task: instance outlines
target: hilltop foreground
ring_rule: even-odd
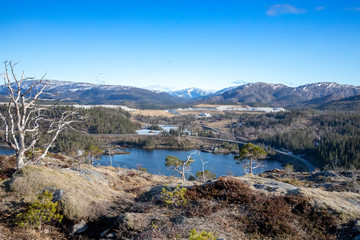
[[[186,181],[182,182],[178,178],[155,175],[135,170],[109,167],[76,166],[72,165],[73,159],[61,156],[54,158],[48,158],[38,166],[28,165],[16,172],[12,176],[0,182],[0,239],[188,239],[191,230],[211,232],[217,237],[209,239],[353,239],[360,236],[360,201],[359,172],[333,172],[295,173],[290,171],[276,170],[264,173],[260,176],[221,177],[211,182],[203,183]],[[46,190],[53,192],[56,197],[59,212],[65,216],[61,224],[57,223],[42,226],[42,230],[27,230],[14,225],[15,216],[24,210],[27,204],[32,203],[38,194]],[[176,191],[177,184],[179,189],[186,189],[173,205],[164,199],[163,188],[168,192]],[[11,163],[12,158],[3,158],[2,163]]]

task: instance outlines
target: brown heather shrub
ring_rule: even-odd
[[[223,208],[224,208],[224,203],[217,203],[206,200],[200,200],[199,202],[195,201],[193,201],[189,204],[186,207],[186,215],[191,216],[189,217],[195,216],[199,216],[204,217],[212,214]]]
[[[239,206],[239,209],[243,209],[236,218],[239,224],[244,227],[246,233],[257,236],[261,238],[268,237],[279,239],[287,238],[296,239],[301,239],[305,238],[314,239],[335,239],[337,220],[329,212],[322,210],[317,210],[312,207],[308,200],[299,195],[278,196],[274,195],[269,195],[251,190],[247,184],[233,178],[219,178],[218,181],[200,186],[195,186],[187,190],[186,197],[189,201],[187,213],[192,216],[206,216],[214,213],[220,209],[226,208],[233,209],[235,205]]]
[[[0,156],[0,181],[11,177],[16,170],[16,158],[12,157],[2,156]]]

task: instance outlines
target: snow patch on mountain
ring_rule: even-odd
[[[186,89],[174,91],[169,91],[168,94],[179,97],[184,98],[190,99],[195,98],[204,97],[215,93],[217,91],[209,90],[205,90],[197,88],[188,88]]]

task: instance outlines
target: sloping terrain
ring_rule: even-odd
[[[319,106],[318,105],[318,109],[322,110],[341,111],[360,111],[360,95],[357,95],[346,98],[345,98],[338,100],[330,101],[326,103]]]
[[[82,83],[59,81],[52,80],[50,81],[45,81],[47,85],[45,92],[42,96],[43,99],[60,99],[63,101],[73,103],[88,105],[99,105],[103,104],[120,105],[125,105],[129,107],[140,108],[160,108],[180,105],[184,103],[185,99],[169,95],[168,93],[148,90],[134,87],[117,85],[101,85],[86,83]],[[34,81],[30,80],[24,82],[22,86],[24,89],[28,89]],[[7,89],[3,84],[0,88],[0,95],[6,96]],[[44,85],[41,84],[36,87],[40,88]],[[32,90],[35,92],[37,89]]]
[[[1,207],[0,216],[0,237],[7,239],[89,239],[161,239],[187,239],[192,229],[214,233],[221,239],[351,239],[360,234],[356,219],[360,218],[359,172],[345,172],[339,173],[323,172],[305,174],[281,171],[268,172],[261,176],[223,177],[208,183],[188,182],[181,182],[178,178],[153,175],[139,171],[108,167],[68,166],[75,159],[67,158],[55,159],[49,158],[40,166],[27,166],[13,175],[11,179],[3,180],[0,186]],[[35,195],[44,190],[54,191],[62,190],[63,194],[59,201],[59,210],[64,216],[64,223],[43,226],[43,231],[21,229],[13,224],[14,216],[25,209],[27,203],[32,202]],[[81,233],[70,234],[75,224],[80,222],[87,225],[87,229]],[[180,197],[164,199],[164,191]],[[186,189],[183,195],[176,195],[176,190]]]
[[[183,98],[190,99],[198,98],[207,96],[215,93],[215,91],[208,91],[197,88],[188,88],[186,89],[174,91],[169,91],[168,93],[171,95]]]
[[[42,99],[60,99],[68,103],[74,103],[86,105],[99,105],[103,104],[118,105],[125,105],[132,108],[149,109],[160,109],[180,107],[195,103],[228,104],[232,104],[243,103],[252,105],[281,107],[302,106],[308,106],[312,107],[343,98],[346,98],[360,93],[360,87],[356,86],[325,82],[321,83],[308,84],[294,88],[280,84],[256,83],[252,83],[235,87],[226,88],[217,92],[209,91],[205,91],[201,89],[191,88],[178,91],[167,92],[152,91],[135,87],[115,85],[101,85],[86,83],[67,82],[51,80],[47,82],[46,94],[42,95]],[[5,100],[7,89],[3,84],[0,88],[0,99]],[[29,80],[22,85],[26,90],[34,81]]]
[[[228,90],[221,94],[216,95],[202,101],[209,103],[254,103],[254,102],[266,104],[273,106],[280,106],[284,107],[300,105],[319,104],[327,102],[331,100],[343,98],[355,95],[360,93],[360,87],[349,85],[343,85],[335,83],[329,83],[325,82],[319,83],[309,84],[293,88],[280,84],[254,83],[243,85],[233,89]]]

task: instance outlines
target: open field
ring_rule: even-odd
[[[137,111],[133,111],[132,114],[136,115],[153,116],[158,116],[171,117],[178,116],[174,114],[166,111],[167,110],[135,110]]]
[[[222,120],[211,122],[206,122],[205,124],[210,127],[213,128],[220,129],[218,130],[225,131],[229,131],[229,127],[227,127],[231,124],[231,120],[227,119],[223,120]]]
[[[219,107],[224,105],[210,104],[198,104],[193,106],[195,108],[214,108]],[[240,108],[245,108],[249,106],[244,105],[226,105],[227,107]]]
[[[193,110],[178,110],[178,112],[182,115],[193,115],[197,116],[202,113],[207,113],[213,115],[221,115],[225,113],[223,111],[211,110],[199,110],[195,109]]]

